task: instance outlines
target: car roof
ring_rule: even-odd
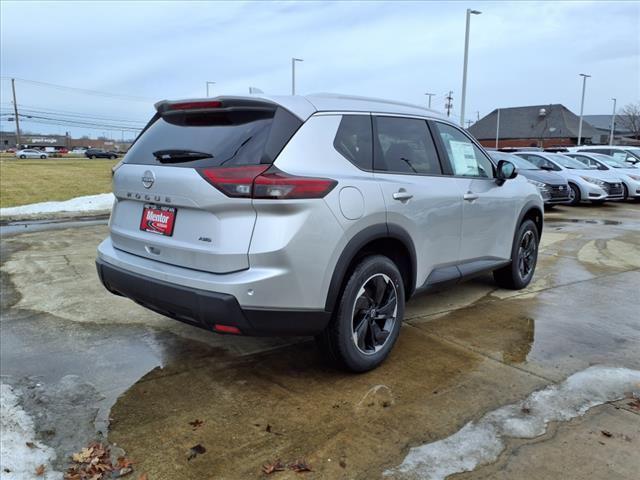
[[[317,112],[369,112],[426,117],[439,119],[447,121],[446,117],[439,112],[417,105],[384,99],[347,95],[323,93],[300,96],[257,95],[245,96],[221,96],[213,98],[193,99],[182,99],[177,102],[189,101],[242,100],[260,100],[276,104],[286,109],[304,121]],[[165,102],[161,100],[156,106]]]

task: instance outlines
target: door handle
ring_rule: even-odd
[[[392,197],[396,200],[402,201],[406,201],[412,198],[414,196],[403,189],[402,189],[397,192],[393,193]]]
[[[479,195],[471,192],[468,192],[463,195],[463,199],[467,201],[473,201],[479,198]]]

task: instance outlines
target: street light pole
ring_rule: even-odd
[[[433,95],[434,96],[436,95],[433,93],[425,93],[425,94],[428,98],[428,108],[431,109],[432,99]]]
[[[21,137],[20,126],[19,121],[18,106],[16,98],[15,83],[15,79],[12,77],[11,81],[13,100],[14,112],[15,116],[16,132],[16,147],[21,149]]]
[[[495,148],[498,149],[499,147],[499,137],[500,117],[500,109],[498,109],[497,112],[496,132],[496,141]]]
[[[590,77],[590,75],[584,74],[578,74],[583,77],[583,81],[582,94],[580,114],[577,145],[580,146],[582,142],[582,132],[583,116],[584,104],[586,85],[586,79]]]
[[[467,76],[468,54],[469,43],[470,25],[470,15],[478,15],[483,13],[477,10],[467,9],[466,12],[466,20],[465,43],[464,55],[463,72],[462,92],[461,97],[461,108],[460,123],[462,127],[464,127],[465,119],[465,110],[466,92]]]
[[[295,63],[304,61],[305,60],[293,57],[292,57],[291,61],[292,75],[291,93],[293,97],[295,94]]]
[[[612,98],[613,102],[613,110],[611,122],[611,129],[610,134],[609,145],[611,146],[613,145],[615,128],[616,105],[617,100],[616,98]]]
[[[209,85],[215,85],[216,82],[211,81],[207,81],[206,84],[206,97],[208,98],[210,95]]]

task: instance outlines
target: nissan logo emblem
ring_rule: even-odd
[[[153,172],[149,170],[145,171],[142,177],[142,183],[145,188],[151,188],[155,181],[155,176]]]

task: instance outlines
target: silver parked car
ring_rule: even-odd
[[[249,335],[313,335],[326,354],[351,371],[367,371],[384,361],[399,335],[406,302],[413,294],[492,270],[498,285],[519,290],[529,284],[534,273],[543,221],[543,203],[538,191],[505,160],[494,164],[477,142],[459,127],[423,108],[393,102],[352,97],[326,95],[301,97],[240,97],[158,102],[155,115],[113,174],[113,190],[116,197],[110,222],[110,235],[98,247],[97,268],[105,288],[162,314],[214,332]]]
[[[35,149],[24,149],[18,150],[15,154],[16,158],[24,159],[29,158],[37,158],[44,159],[48,158],[48,154],[43,151]]]
[[[607,172],[602,172],[593,167],[588,166],[572,158],[562,154],[542,152],[519,152],[515,154],[543,169],[555,172],[567,179],[570,189],[570,204],[575,205],[581,202],[590,201],[594,203],[599,203],[609,200],[623,200],[623,186],[620,178]]]
[[[573,153],[579,152],[590,153],[598,153],[611,156],[617,160],[625,162],[633,165],[640,164],[640,147],[636,146],[623,146],[625,145],[615,146],[600,145],[598,146],[586,146],[570,147],[566,150]]]
[[[588,166],[595,168],[601,171],[606,171],[617,176],[621,179],[623,188],[623,197],[626,199],[640,199],[640,169],[626,162],[618,160],[610,156],[602,154],[578,152],[580,153],[566,153],[565,155],[569,156]]]

